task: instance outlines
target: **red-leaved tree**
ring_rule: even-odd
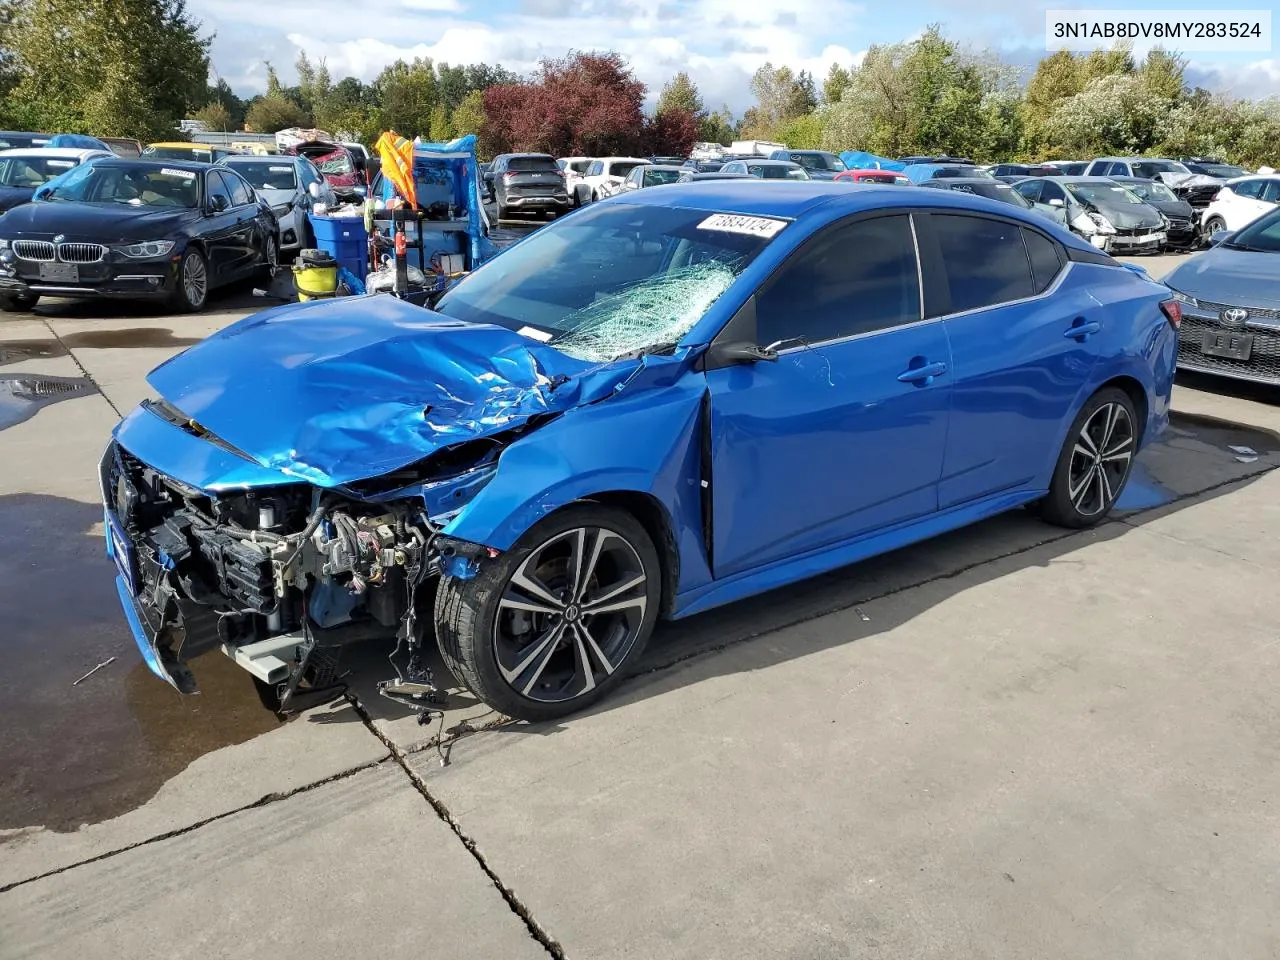
[[[692,111],[684,108],[670,108],[656,114],[646,125],[645,136],[649,154],[661,156],[687,156],[699,136],[699,120]]]
[[[621,54],[574,52],[563,58],[543,61],[539,77],[531,83],[492,86],[485,91],[485,126],[481,137],[483,145],[495,153],[533,151],[550,153],[554,156],[576,155],[597,156],[632,153],[643,149],[648,139],[642,106],[647,87],[635,78]]]

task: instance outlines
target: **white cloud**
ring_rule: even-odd
[[[852,0],[829,0],[820,5],[800,5],[791,0],[696,0],[678,3],[660,0],[517,0],[516,10],[482,21],[476,18],[482,9],[470,1],[465,10],[459,0],[394,0],[369,17],[353,17],[350,5],[332,0],[194,0],[197,11],[220,35],[214,46],[215,67],[238,89],[262,90],[266,75],[256,62],[269,57],[286,80],[293,75],[292,63],[301,49],[314,61],[324,57],[332,77],[353,75],[369,81],[394,60],[426,57],[455,64],[494,63],[522,74],[536,69],[539,59],[562,56],[573,50],[616,50],[627,58],[634,72],[650,89],[650,102],[678,69],[690,73],[711,108],[727,102],[738,113],[750,105],[749,76],[765,62],[811,71],[820,83],[833,62],[851,66],[862,56],[830,39],[858,35],[865,8]],[[336,23],[353,26],[358,36],[343,40],[304,25]]]

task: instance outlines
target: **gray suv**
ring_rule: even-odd
[[[498,155],[483,176],[489,194],[496,204],[498,220],[506,219],[512,211],[529,211],[556,214],[570,210],[573,205],[567,190],[565,175],[554,158],[546,154],[523,153]]]

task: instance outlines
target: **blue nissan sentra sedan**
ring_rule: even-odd
[[[338,650],[354,641],[381,640],[400,662],[383,693],[422,706],[438,696],[424,652],[435,641],[452,672],[482,700],[510,717],[545,721],[584,707],[611,690],[635,663],[659,619],[684,617],[1032,503],[1050,523],[1083,528],[1105,518],[1127,482],[1135,454],[1161,432],[1168,418],[1181,309],[1169,291],[1031,212],[972,195],[916,188],[724,181],[661,186],[595,204],[533,234],[453,287],[430,312],[386,295],[288,305],[243,319],[157,368],[148,378],[155,394],[120,423],[101,463],[108,545],[124,610],[150,669],[185,693],[197,689],[187,661],[216,645],[242,665],[281,711],[333,690]]]

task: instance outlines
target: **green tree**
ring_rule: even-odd
[[[418,135],[429,136],[431,114],[438,98],[437,81],[432,62],[429,58],[415,58],[411,64],[400,59],[384,69],[374,82],[375,96],[380,100],[383,126],[410,138]]]
[[[300,50],[295,63],[295,69],[298,75],[298,84],[299,102],[303,109],[310,112],[314,109],[316,101],[316,91],[315,87],[316,77],[315,69],[304,50]],[[278,77],[275,83],[278,87]]]
[[[679,72],[664,86],[658,100],[655,112],[659,114],[675,109],[687,111],[700,121],[706,112],[698,89],[686,72]]]
[[[822,146],[823,130],[823,120],[815,113],[808,113],[783,122],[777,129],[777,139],[793,149],[817,149]]]
[[[468,83],[467,68],[461,65],[455,66],[442,62],[436,67],[438,91],[438,95],[447,113],[451,113],[461,102],[470,90]]]
[[[775,68],[771,63],[766,63],[756,71],[751,81],[751,89],[758,101],[758,105],[748,110],[743,119],[743,134],[749,138],[762,139],[774,139],[778,129],[787,121],[804,114],[809,108],[812,83],[811,78],[807,84],[788,67],[784,66]]]
[[[451,119],[456,135],[476,134],[478,136],[485,123],[484,100],[483,90],[473,90],[465,96],[453,112]]]
[[[275,92],[254,100],[248,108],[246,116],[246,127],[257,133],[273,133],[293,127],[306,126],[309,121],[301,106],[282,92]]]
[[[838,64],[833,63],[823,84],[822,97],[824,103],[828,105],[839,103],[844,93],[850,85],[851,81],[850,71]]]
[[[236,129],[232,116],[225,106],[217,101],[213,101],[194,113],[192,118],[203,122],[208,130],[220,132],[232,131]]]
[[[1186,91],[1184,75],[1187,61],[1178,55],[1157,47],[1150,51],[1137,72],[1145,88],[1154,95],[1173,101],[1180,100]]]
[[[200,35],[198,23],[188,15],[184,0],[24,0],[10,10],[11,21],[4,35],[16,82],[5,99],[9,112],[23,114],[33,128],[90,132],[100,135],[156,139],[168,136],[188,111],[205,102],[208,70],[208,39]]]
[[[437,102],[431,113],[428,137],[430,142],[444,143],[452,140],[456,134],[451,120],[443,102]]]
[[[1093,156],[1111,154],[1143,154],[1164,139],[1164,124],[1174,105],[1171,100],[1151,93],[1138,76],[1131,74],[1112,74],[1091,79],[1082,92],[1061,102],[1046,124],[1046,132],[1054,144],[1069,154],[1083,156]]]
[[[243,124],[247,104],[236,95],[226,80],[219,78],[217,83],[207,87],[205,99],[205,104],[218,104],[225,110],[230,118],[230,122],[227,129],[235,130],[240,128]]]
[[[1110,50],[1097,49],[1083,57],[1082,68],[1085,82],[1097,78],[1121,74],[1131,74],[1135,72],[1136,65],[1132,55],[1132,45],[1127,42],[1117,42]]]
[[[1053,112],[1062,101],[1081,92],[1086,80],[1081,59],[1069,51],[1061,50],[1041,59],[1026,88],[1021,110],[1024,133],[1024,150],[1034,157],[1042,152],[1046,144],[1045,126]]]
[[[721,109],[707,114],[701,118],[699,134],[699,139],[704,142],[711,143],[716,143],[727,146],[737,137],[737,127],[732,114],[727,105],[723,105]]]

